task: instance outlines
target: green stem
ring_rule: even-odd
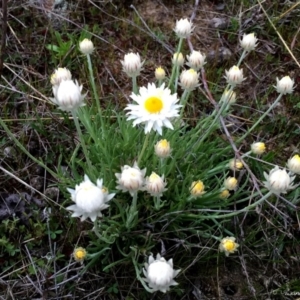
[[[135,191],[132,196],[132,203],[129,209],[127,216],[126,224],[126,228],[130,229],[135,218],[137,217],[138,213],[136,208],[137,206],[137,197],[138,191]]]
[[[252,204],[251,204],[244,208],[240,210],[230,213],[222,215],[207,216],[203,216],[203,219],[218,219],[232,217],[244,212],[246,212],[253,208],[254,208],[264,201],[265,200],[274,193],[270,191],[260,199]]]
[[[137,196],[138,192],[134,192],[133,196],[131,209],[134,214],[136,212],[137,202]]]
[[[146,134],[146,135],[142,149],[138,158],[138,166],[140,165],[142,157],[143,157],[144,153],[149,141],[149,138],[150,134]]]
[[[92,171],[93,169],[92,165],[89,158],[87,149],[83,136],[78,120],[76,113],[73,109],[71,112],[79,137],[82,148],[87,162],[89,170]]]
[[[92,86],[94,98],[95,98],[96,105],[100,119],[102,132],[106,131],[105,130],[105,125],[104,127],[102,112],[100,104],[100,99],[96,88],[94,76],[93,71],[92,63],[90,55],[86,55],[87,57],[88,67],[90,78],[90,82]]]
[[[209,127],[206,131],[206,132],[202,137],[199,142],[196,143],[199,145],[206,139],[208,135],[210,135],[212,129],[215,125],[215,124],[218,120],[224,109],[227,105],[226,101],[225,101],[221,103],[223,104],[222,105],[219,110],[218,110],[216,115],[214,119]],[[204,128],[201,128],[197,131],[196,136],[198,136],[203,129]]]
[[[177,71],[177,69],[179,69],[179,67],[177,65],[177,63],[179,56],[180,51],[182,46],[183,40],[184,39],[180,38],[176,53],[177,53],[176,59],[174,63],[173,64],[171,76],[169,82],[168,87],[170,90],[171,85],[174,80],[175,75]]]
[[[239,67],[243,60],[246,56],[247,52],[245,49],[242,53],[242,54],[237,64],[238,68]]]
[[[93,230],[98,238],[102,238],[102,237],[99,231],[98,232],[97,223],[97,218],[94,222],[94,226]]]
[[[25,147],[24,147],[14,135],[6,125],[4,121],[0,117],[0,124],[8,135],[21,150],[31,159],[46,170],[47,171],[55,178],[57,178],[58,174],[53,171],[46,166],[43,162],[39,160],[29,153]]]
[[[98,112],[101,116],[101,112],[100,101],[96,87],[95,82],[93,71],[91,58],[89,54],[87,56],[86,54],[88,64],[88,68],[90,77],[90,82],[92,86],[93,92],[95,99],[96,104],[98,111]]]
[[[132,83],[133,89],[133,93],[137,95],[138,93],[137,78],[135,75],[133,78],[132,76]]]
[[[180,118],[179,118],[181,121],[185,108],[186,105],[191,92],[187,90],[184,90],[184,91],[181,97],[180,103],[182,106],[180,114]]]
[[[137,278],[141,283],[147,292],[152,293],[154,293],[152,292],[154,291],[149,288],[144,280],[140,275],[140,271],[137,265],[137,263],[135,259],[134,258],[133,256],[132,258],[133,264],[135,269]]]
[[[257,126],[269,113],[278,103],[281,99],[283,95],[284,94],[279,94],[279,95],[275,101],[269,108],[258,120],[243,136],[236,141],[236,143],[238,143],[244,140]]]

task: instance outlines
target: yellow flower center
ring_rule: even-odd
[[[298,155],[294,155],[294,157],[293,158],[298,162],[296,163],[300,163],[300,156]]]
[[[87,253],[85,249],[81,247],[80,247],[74,250],[74,259],[77,261],[83,261],[85,258]]]
[[[158,67],[157,69],[156,67],[156,72],[160,74],[160,75],[165,73],[164,69],[162,67]]]
[[[228,240],[224,242],[224,249],[225,247],[226,251],[230,251],[229,252],[234,250],[235,248],[235,242],[231,240]]]
[[[153,113],[157,113],[161,111],[163,107],[163,103],[161,99],[155,96],[150,96],[145,102],[145,107],[148,112]]]
[[[266,147],[264,143],[259,143],[258,146],[259,151],[264,152],[266,149]]]
[[[82,189],[87,192],[88,191],[92,190],[92,188],[93,190],[95,186],[89,183],[88,183],[84,185],[83,185]]]
[[[162,139],[159,143],[159,146],[163,148],[168,148],[169,147],[169,143],[165,138],[163,141]]]
[[[190,69],[189,68],[188,73],[190,73],[190,75],[198,74],[197,73],[194,69]]]
[[[80,250],[76,252],[76,257],[80,259],[82,259],[85,255],[84,251]]]
[[[104,185],[102,188],[102,192],[104,193],[108,193],[108,187],[107,189]]]
[[[150,182],[153,182],[158,181],[156,180],[160,178],[160,176],[158,175],[154,172],[153,171],[149,178]]]

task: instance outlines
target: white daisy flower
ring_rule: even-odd
[[[142,270],[145,276],[144,280],[148,283],[151,292],[161,291],[161,292],[165,293],[169,290],[171,285],[179,285],[174,279],[178,274],[181,270],[174,270],[173,265],[173,258],[167,261],[159,254],[157,254],[156,259],[151,255],[149,256],[148,263],[145,263],[145,268]]]
[[[75,190],[70,188],[66,189],[71,193],[71,199],[76,203],[66,208],[73,211],[72,217],[77,217],[81,216],[81,222],[89,218],[94,222],[98,216],[101,217],[102,215],[101,211],[109,207],[107,203],[109,201],[116,195],[114,194],[108,194],[107,188],[103,187],[103,180],[98,179],[96,185],[90,181],[89,177],[86,174],[84,177],[84,181],[77,185],[76,184]]]
[[[80,107],[85,105],[84,100],[86,94],[81,94],[82,89],[82,85],[79,85],[77,81],[69,80],[62,80],[59,85],[53,85],[52,89],[53,89],[54,98],[50,98],[50,99],[54,104],[58,105],[60,110],[67,111],[73,111]]]
[[[266,180],[267,181],[263,182],[265,187],[275,194],[278,195],[282,193],[284,194],[288,191],[293,189],[297,186],[293,185],[293,183],[295,176],[291,176],[291,175],[287,173],[285,169],[281,169],[277,166],[276,166],[267,174],[265,171],[264,174]]]
[[[179,109],[182,105],[175,104],[179,101],[176,93],[171,95],[171,90],[168,88],[164,88],[164,83],[160,87],[156,87],[154,83],[149,83],[147,88],[142,86],[139,91],[139,95],[132,93],[130,97],[138,104],[130,104],[124,109],[129,111],[127,120],[133,120],[133,127],[141,123],[145,123],[145,133],[149,133],[152,129],[156,131],[162,136],[162,127],[164,126],[170,129],[173,129],[173,125],[171,124],[170,119],[179,116]]]

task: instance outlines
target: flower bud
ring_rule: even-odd
[[[219,197],[222,199],[227,199],[230,195],[230,194],[229,190],[225,189],[219,194]]]
[[[255,33],[251,33],[249,34],[244,34],[242,40],[240,42],[242,48],[247,51],[252,51],[257,46],[256,41],[257,43],[257,39],[254,34]]]
[[[225,179],[224,184],[225,189],[228,189],[229,191],[234,190],[236,190],[238,182],[236,178],[234,177],[229,177]]]
[[[155,153],[158,157],[162,158],[166,158],[170,156],[171,152],[170,143],[165,139],[158,141],[155,145]]]
[[[297,154],[295,155],[291,158],[288,160],[287,166],[290,171],[297,174],[300,174],[300,156]]]
[[[58,85],[64,80],[71,80],[72,76],[70,71],[66,68],[57,68],[51,76],[50,79],[51,84],[54,86],[54,85]]]
[[[229,71],[225,70],[226,75],[225,77],[227,81],[228,84],[235,85],[240,84],[245,78],[243,76],[243,71],[241,68],[240,70],[238,66],[234,66],[230,68]]]
[[[266,150],[266,148],[265,143],[261,142],[255,142],[257,143],[253,143],[251,146],[251,149],[252,153],[256,154],[257,155],[262,155]]]
[[[161,177],[154,172],[153,171],[149,178],[148,176],[146,179],[146,191],[151,195],[157,197],[161,197],[163,192],[167,190],[165,187],[166,186],[166,182],[164,182],[164,175]]]
[[[191,34],[194,28],[192,22],[191,22],[187,19],[181,19],[178,21],[177,19],[176,24],[176,26],[174,30],[176,34],[179,38],[188,38]]]
[[[120,173],[116,173],[115,175],[117,178],[117,182],[118,184],[116,188],[121,190],[124,192],[128,191],[131,195],[132,195],[138,191],[144,189],[144,186],[146,169],[140,170],[140,169],[135,161],[133,168],[127,165],[126,165],[121,168],[122,172]]]
[[[232,91],[228,90],[225,90],[221,98],[222,103],[224,101],[228,103],[228,104],[232,104],[236,103],[236,94],[235,92],[231,90]]]
[[[281,79],[276,78],[277,82],[276,88],[277,92],[284,95],[287,94],[291,94],[293,92],[294,86],[294,80],[289,77],[290,76],[286,76]]]
[[[192,91],[197,87],[199,86],[199,81],[198,79],[199,75],[194,69],[191,69],[182,71],[180,77],[180,84],[182,88],[188,91]]]
[[[231,170],[235,171],[239,171],[243,168],[243,164],[241,160],[237,159],[232,159],[230,160],[228,165]]]
[[[207,192],[204,191],[205,187],[202,181],[200,180],[196,181],[194,181],[191,186],[190,188],[190,192],[193,197],[198,197],[202,196],[202,195]]]
[[[195,51],[193,50],[191,54],[192,55],[187,56],[188,63],[187,64],[189,67],[197,71],[204,66],[205,62],[205,60],[206,56],[201,54],[201,52],[199,51]]]
[[[123,67],[123,71],[130,77],[137,77],[142,69],[144,62],[141,62],[140,56],[137,52],[137,54],[131,52],[131,53],[125,55],[123,61],[121,61],[121,63]]]
[[[181,52],[179,53],[175,52],[177,53],[174,53],[173,57],[172,62],[175,66],[183,66],[184,62],[184,58]]]
[[[164,80],[165,78],[165,74],[166,76],[165,70],[161,67],[159,67],[155,69],[155,75],[156,79],[160,81],[160,80]]]
[[[86,55],[90,55],[94,50],[94,46],[91,40],[87,39],[85,39],[79,43],[79,48],[82,53]]]

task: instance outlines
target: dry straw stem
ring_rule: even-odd
[[[288,46],[285,41],[280,34],[272,21],[269,17],[267,13],[261,3],[260,0],[257,0],[260,6],[268,20],[271,25],[274,29],[277,35],[278,35],[284,46],[287,50],[297,65],[300,67],[300,64]],[[292,9],[296,7],[300,2],[298,2],[296,6],[295,4],[292,8]],[[291,10],[290,8],[289,12]],[[298,30],[297,34],[299,32]]]
[[[0,170],[4,172],[4,173],[8,175],[12,178],[13,178],[31,190],[40,195],[46,200],[50,202],[51,202],[57,206],[59,206],[61,210],[62,209],[66,210],[65,208],[55,201],[51,199],[44,194],[37,190],[27,183],[17,176],[10,172],[4,168],[0,166]]]
[[[10,69],[10,65],[12,66],[16,66],[14,65],[8,64],[4,64],[5,67],[9,70],[17,77],[23,82],[30,88],[34,91],[44,99],[47,101],[45,102],[50,102],[47,97],[40,92],[36,89],[28,82],[21,77],[11,68]],[[39,100],[43,101],[45,100],[40,99]],[[18,66],[17,66],[15,67],[20,67]]]
[[[7,0],[2,0],[2,34],[1,43],[0,48],[1,46],[0,61],[0,75],[2,74],[4,58],[5,54],[6,43],[7,25]]]

